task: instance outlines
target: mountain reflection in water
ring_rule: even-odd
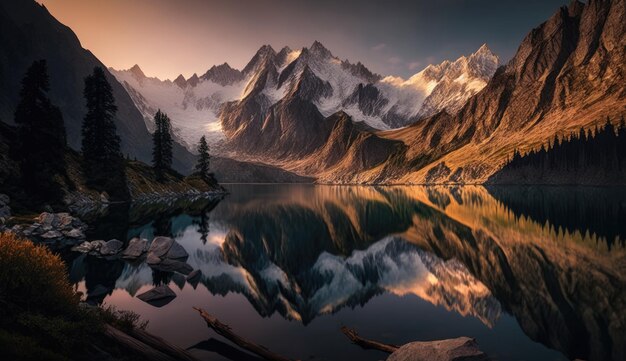
[[[233,321],[253,330],[257,324],[272,328],[279,320],[293,320],[302,326],[275,326],[276,340],[296,342],[297,333],[324,328],[316,334],[323,341],[336,342],[329,334],[339,334],[337,321],[347,322],[345,309],[355,313],[374,312],[368,316],[383,318],[400,310],[406,299],[420,300],[420,308],[445,310],[445,320],[424,324],[423,314],[413,314],[406,305],[391,344],[411,341],[417,327],[424,328],[421,340],[464,335],[476,337],[485,351],[501,360],[561,358],[530,340],[536,341],[572,359],[621,360],[626,357],[624,192],[606,189],[558,189],[558,198],[541,189],[502,187],[488,190],[482,187],[404,187],[311,186],[310,185],[230,186],[231,195],[218,204],[188,205],[169,213],[159,208],[140,211],[135,209],[112,212],[116,225],[124,224],[127,239],[138,236],[152,239],[155,235],[172,235],[190,253],[187,263],[202,271],[201,285],[196,288],[186,283],[184,275],[155,271],[142,262],[107,261],[81,255],[71,262],[71,279],[87,292],[88,300],[133,309],[151,320],[152,331],[168,336],[163,320],[170,320],[183,312],[198,331],[186,338],[172,334],[172,338],[188,348],[210,335],[190,306],[202,306],[219,316],[217,294],[231,301],[230,309],[239,307],[234,295],[243,295],[258,318]],[[283,348],[288,356],[339,359],[356,355],[356,352],[362,352],[345,340],[345,351],[326,353],[316,346],[294,351],[270,338],[264,344],[277,352]],[[176,288],[178,299],[158,310],[132,297],[160,283]],[[368,336],[383,326],[383,320],[361,325]],[[466,331],[457,318],[480,321]],[[380,354],[358,353],[358,358],[382,359]],[[603,218],[578,216],[604,209]],[[399,310],[380,309],[376,302],[384,302]],[[523,342],[512,330],[521,329],[528,339]],[[111,230],[105,219],[93,228]],[[517,322],[505,330],[510,314]],[[519,343],[517,351],[504,343]],[[379,339],[391,336],[381,333]]]

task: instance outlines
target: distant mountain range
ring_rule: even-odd
[[[177,169],[188,173],[191,169],[195,144],[202,135],[208,135],[213,153],[227,160],[216,165],[225,166],[235,160],[246,181],[254,181],[255,173],[264,181],[279,173],[283,179],[313,179],[327,183],[482,183],[498,172],[516,149],[523,153],[583,128],[592,129],[610,118],[615,124],[626,112],[626,49],[625,0],[597,0],[584,3],[573,1],[527,35],[515,55],[506,65],[498,67],[498,58],[484,45],[473,54],[426,68],[408,79],[374,74],[362,62],[353,63],[336,57],[318,41],[297,51],[286,47],[278,51],[263,45],[242,70],[233,69],[227,63],[211,67],[206,73],[187,78],[180,76],[172,81],[146,77],[138,65],[121,71],[111,69],[111,80],[119,109],[118,126],[124,152],[145,161],[150,161],[152,118],[157,109],[162,109],[172,118],[177,145],[175,155]],[[22,74],[34,59],[47,58],[51,74],[52,98],[63,110],[70,144],[75,148],[80,144],[80,126],[83,116],[82,81],[95,65],[103,65],[92,54],[83,48],[72,31],[54,19],[43,6],[30,1],[3,1],[0,6],[0,119],[11,124]],[[216,169],[216,173],[227,173],[228,169]]]
[[[126,70],[109,69],[125,87],[144,116],[147,126],[152,128],[152,119],[157,109],[165,111],[172,118],[178,138],[191,150],[202,135],[207,133],[213,144],[219,145],[228,139],[224,134],[229,130],[222,127],[220,116],[225,105],[230,102],[240,102],[249,97],[260,95],[263,106],[258,115],[262,116],[271,106],[295,96],[312,103],[322,116],[327,117],[339,111],[345,111],[355,122],[362,122],[369,127],[386,130],[410,124],[421,118],[443,110],[453,113],[459,110],[466,101],[485,86],[498,67],[498,59],[485,44],[475,53],[452,62],[446,61],[438,65],[431,65],[407,80],[391,76],[383,77],[372,72],[360,62],[354,64],[336,57],[317,40],[308,48],[294,50],[286,47],[277,52],[269,45],[262,46],[242,71],[233,68],[227,63],[212,67],[201,77],[195,74],[187,80],[181,75],[172,81],[146,77],[138,65]]]

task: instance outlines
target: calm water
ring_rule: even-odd
[[[71,277],[89,301],[135,311],[149,321],[148,330],[185,348],[205,360],[254,360],[206,327],[192,306],[201,306],[242,335],[284,355],[305,360],[382,360],[386,354],[353,346],[338,329],[344,325],[354,328],[363,336],[390,343],[468,336],[476,338],[481,348],[496,360],[562,360],[578,358],[592,360],[623,360],[626,354],[626,292],[625,285],[626,191],[613,189],[578,188],[380,187],[289,185],[229,185],[230,194],[223,201],[116,210],[93,226],[93,237],[124,238],[166,235],[174,237],[191,254],[187,262],[204,275],[195,289],[180,275],[154,271],[142,262],[107,261],[85,256],[70,259]],[[158,309],[134,297],[158,284],[167,284],[178,294],[174,301]]]

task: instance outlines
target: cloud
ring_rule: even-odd
[[[408,62],[407,66],[409,70],[413,71],[421,67],[422,63],[419,61]]]
[[[395,56],[394,56],[387,59],[387,62],[393,65],[398,65],[402,63],[403,61],[403,59],[399,57]]]
[[[386,48],[387,44],[383,43],[380,43],[376,45],[371,47],[371,50],[378,51],[380,51]]]

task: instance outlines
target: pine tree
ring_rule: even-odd
[[[27,71],[22,83],[22,88],[20,92],[20,100],[17,106],[14,119],[18,129],[14,155],[20,165],[23,186],[33,199],[31,203],[39,205],[45,203],[60,204],[62,196],[61,188],[54,178],[58,175],[62,177],[66,175],[65,153],[66,149],[66,136],[63,118],[60,109],[51,103],[47,95],[49,88],[49,79],[47,71],[47,64],[45,60],[40,60],[34,62]]]
[[[92,74],[85,79],[84,95],[87,105],[87,110],[82,127],[82,134],[83,172],[86,179],[87,185],[99,191],[105,191],[114,199],[128,199],[128,193],[124,165],[124,159],[120,147],[120,139],[116,132],[115,117],[117,110],[111,86],[106,78],[104,70],[100,67],[95,67]]]
[[[211,178],[210,169],[210,150],[206,140],[206,136],[202,136],[198,145],[197,150],[199,154],[197,163],[195,168],[200,177],[206,182],[210,182]]]
[[[171,123],[169,117],[164,113],[158,110],[154,117],[155,125],[155,131],[153,135],[153,167],[158,180],[162,181],[166,172],[171,171],[172,159],[172,154],[173,140],[171,134]]]

